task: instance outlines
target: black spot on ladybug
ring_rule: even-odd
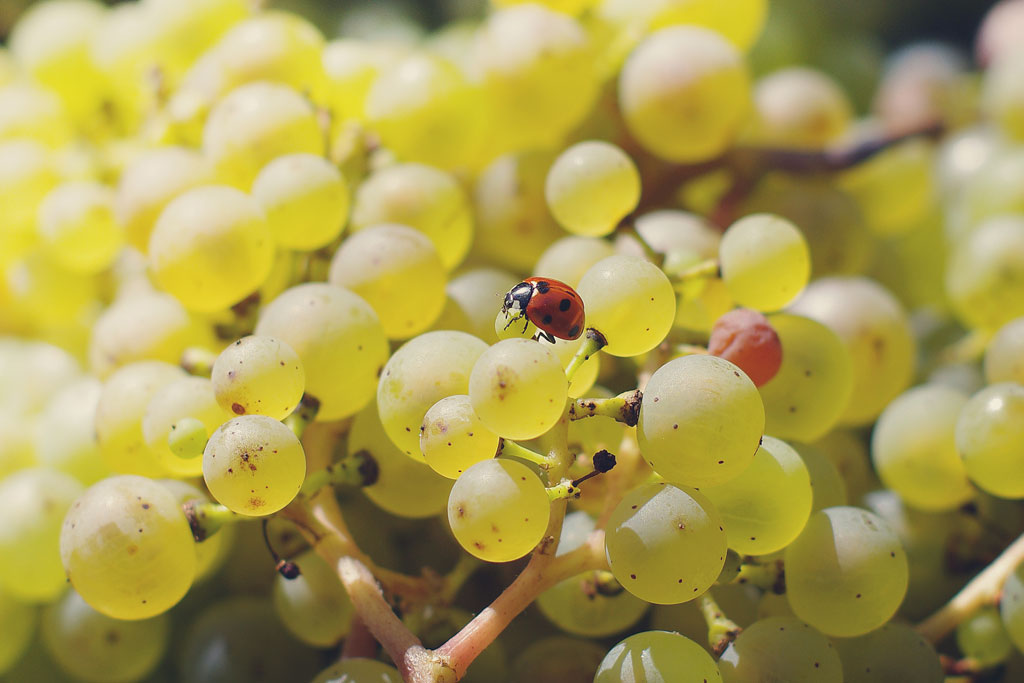
[[[552,315],[548,314],[542,318],[542,323],[546,325],[548,325],[552,323],[553,319]]]
[[[548,292],[550,288],[550,284],[545,281],[541,281],[536,283],[535,287],[537,292],[541,294],[544,294]]]
[[[573,338],[577,336],[579,332],[579,327],[578,325],[574,325],[570,328],[569,333],[569,337]]]
[[[559,310],[563,312],[568,311],[573,303],[567,298],[563,298],[559,304]]]

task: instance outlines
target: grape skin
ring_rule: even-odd
[[[710,655],[697,643],[676,633],[660,631],[646,631],[629,636],[611,649],[602,661],[594,678],[594,683],[648,683],[676,681],[702,681],[706,683],[720,683],[723,679]]]

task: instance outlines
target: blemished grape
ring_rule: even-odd
[[[401,683],[401,677],[395,668],[373,659],[363,658],[348,658],[319,673],[312,683],[360,683],[365,680],[375,683]]]
[[[189,190],[170,202],[161,213],[150,236],[148,251],[154,276],[159,285],[177,298],[187,309],[204,313],[214,312],[238,302],[260,286],[271,270],[274,248],[265,216],[257,203],[245,193],[231,187],[211,185]]]
[[[907,504],[921,509],[934,511],[955,509],[973,496],[974,491],[968,480],[968,473],[957,450],[955,435],[957,419],[967,402],[967,396],[954,389],[941,385],[927,384],[908,391],[893,400],[879,417],[872,435],[871,448],[872,461],[883,484],[897,493]]]
[[[474,410],[469,395],[461,394],[447,397],[434,404],[425,414],[419,436],[421,452],[426,462],[435,472],[452,479],[457,479],[464,471],[477,462],[494,457],[497,449],[499,436],[485,426]]]
[[[170,634],[170,622],[166,615],[128,622],[112,618],[93,609],[73,590],[68,590],[59,601],[47,607],[43,612],[41,623],[43,640],[50,654],[64,670],[80,680],[97,683],[126,683],[144,678],[157,667],[167,648]]]
[[[320,401],[318,419],[333,420],[352,415],[362,409],[372,398],[377,386],[377,378],[388,356],[387,338],[378,317],[369,304],[355,294],[343,288],[324,283],[304,283],[286,290],[262,309],[254,334],[277,338],[287,344],[298,354],[305,372],[305,391]]]
[[[1013,643],[1018,650],[1024,650],[1024,563],[1022,563],[1008,576],[1004,584],[999,602],[1000,616],[1007,633]]]
[[[21,658],[32,642],[36,627],[38,610],[35,606],[13,598],[0,586],[0,622],[4,627],[4,637],[0,642],[0,674],[4,674]]]
[[[1024,386],[1009,381],[987,387],[970,398],[963,407],[956,422],[955,431],[956,445],[969,479],[980,488],[997,496],[1009,498],[1024,498],[1024,474],[1021,470],[1021,459],[1024,455]]]
[[[39,464],[69,473],[83,483],[91,484],[109,473],[101,457],[95,430],[95,417],[103,384],[94,378],[84,378],[67,384],[64,389],[55,394],[40,414],[34,437],[35,451]]]
[[[566,236],[553,242],[539,255],[533,269],[533,275],[557,279],[575,288],[589,269],[600,261],[615,254],[615,249],[608,241],[597,238],[576,236]]]
[[[638,170],[630,157],[615,145],[601,141],[585,141],[568,148],[556,159],[547,173],[545,191],[547,203],[556,220],[570,233],[585,236],[604,236],[611,232],[623,217],[634,209],[640,197],[640,179]]]
[[[175,437],[180,421],[190,418],[201,422],[207,436],[212,435],[217,428],[232,416],[216,402],[211,380],[201,377],[185,377],[169,383],[158,390],[149,401],[141,423],[143,435],[146,445],[165,469],[177,476],[199,476],[203,469],[201,450],[190,453],[183,453],[172,448],[171,442]]]
[[[278,157],[262,168],[252,184],[251,194],[264,212],[273,238],[279,246],[299,250],[311,250],[326,246],[341,233],[347,221],[350,202],[348,185],[338,168],[321,156],[305,153],[296,153]]]
[[[823,72],[805,67],[789,67],[764,76],[755,84],[753,96],[756,113],[756,121],[750,137],[758,144],[786,147],[815,149],[825,147],[844,134],[852,119],[852,108],[846,94],[834,80]]]
[[[523,339],[506,339],[485,350],[476,361],[469,376],[468,391],[473,409],[487,427],[500,436],[513,439],[531,439],[539,436],[555,425],[563,414],[567,396],[568,382],[560,361],[556,355],[540,343]]]
[[[954,246],[945,279],[947,294],[954,311],[964,324],[973,328],[993,330],[1024,314],[1024,219],[1019,216],[996,216],[985,221],[977,226]]]
[[[82,485],[68,474],[47,468],[36,467],[20,470],[0,481],[0,513],[5,521],[0,530],[0,553],[5,559],[0,565],[0,585],[15,600],[35,603],[52,601],[59,596],[66,583],[58,546],[64,514],[83,490]]]
[[[613,647],[601,662],[593,683],[641,683],[667,681],[719,683],[723,680],[714,659],[697,643],[677,633],[662,631],[647,631],[631,635]]]
[[[483,341],[469,334],[452,331],[435,331],[420,335],[400,347],[387,362],[381,375],[377,390],[377,403],[383,427],[391,441],[405,454],[417,460],[423,458],[419,446],[419,428],[428,409],[438,401],[449,396],[468,393],[470,375],[476,361],[488,347]]]
[[[987,605],[980,608],[973,614],[958,624],[955,634],[957,645],[964,657],[976,662],[983,668],[995,666],[1007,660],[1013,652],[1013,645],[1001,620],[999,613],[995,606]]]
[[[223,410],[235,415],[254,414],[266,415],[275,419],[283,419],[293,412],[300,400],[305,389],[305,373],[302,362],[294,350],[286,343],[273,337],[252,335],[238,340],[226,347],[218,356],[213,365],[211,377],[212,387],[217,402]]]
[[[604,335],[608,343],[603,350],[613,356],[634,356],[648,351],[660,344],[672,327],[676,311],[676,296],[668,277],[655,265],[639,257],[624,255],[614,255],[597,262],[586,271],[576,288],[585,305],[587,327],[593,327]]]
[[[708,346],[708,353],[728,360],[742,369],[756,386],[760,387],[773,378],[782,364],[782,346],[778,335],[766,317],[756,311],[741,308],[729,312],[719,318],[712,328]]]
[[[245,415],[226,422],[211,435],[202,458],[202,475],[211,493],[218,501],[237,513],[252,516],[265,516],[281,509],[295,498],[305,477],[306,469],[305,453],[297,437],[285,424],[264,415]]]
[[[740,53],[717,33],[697,26],[674,26],[657,31],[640,43],[628,58],[619,75],[618,100],[628,130],[648,151],[669,161],[692,163],[707,160],[719,154],[731,143],[746,115],[750,102],[749,76]]]
[[[1024,316],[1013,320],[1002,326],[988,344],[984,358],[984,369],[985,379],[990,385],[1002,382],[1015,382],[1019,384],[1024,384]]]
[[[113,212],[114,194],[111,189],[99,183],[84,181],[63,183],[49,193],[39,205],[39,230],[44,242],[50,250],[55,260],[64,267],[76,272],[97,273],[107,268],[114,260],[122,244],[122,231],[115,221]]]
[[[311,549],[292,559],[301,571],[300,575],[292,580],[278,574],[274,579],[273,598],[275,612],[289,631],[302,642],[317,647],[331,647],[347,635],[354,609],[343,586],[332,568]]]
[[[641,599],[656,604],[673,604],[688,601],[698,597],[714,583],[723,567],[727,548],[726,533],[720,516],[712,503],[702,494],[692,489],[681,488],[661,482],[640,486],[625,496],[612,513],[606,529],[606,550],[611,571],[626,590]]]
[[[770,617],[759,620],[742,632],[723,652],[718,665],[723,683],[761,683],[767,680],[787,681],[793,683],[839,683],[843,681],[843,665],[838,654],[829,639],[813,628],[797,619],[786,617]]]
[[[800,536],[785,549],[787,596],[796,616],[829,635],[846,637],[861,635],[881,626],[891,618],[903,600],[908,586],[907,556],[899,539],[884,520],[868,511],[851,507],[832,507],[813,513]]]
[[[669,361],[652,375],[644,392],[637,428],[637,437],[643,457],[660,475],[677,484],[702,487],[722,484],[738,476],[750,465],[764,432],[764,408],[756,387],[738,368],[728,361],[714,356],[692,355]]]
[[[134,620],[145,619],[163,613],[179,602],[192,584],[196,570],[196,555],[189,525],[173,494],[156,481],[133,475],[122,475],[105,479],[91,487],[75,501],[65,518],[60,537],[60,553],[67,576],[74,588],[92,608],[115,619]]]
[[[374,308],[389,339],[407,339],[428,329],[441,313],[445,300],[446,271],[437,251],[426,235],[407,226],[395,224],[384,224],[363,229],[348,238],[334,254],[329,273],[329,282],[348,289],[362,297]]]
[[[491,459],[473,465],[457,479],[450,493],[448,504],[448,520],[453,533],[461,546],[472,555],[489,562],[505,562],[517,559],[529,553],[540,541],[547,527],[550,514],[550,503],[543,484],[537,475],[522,463],[504,459]]]
[[[769,214],[753,214],[732,224],[724,233],[719,249],[720,266],[723,279],[730,294],[740,305],[764,311],[777,311],[796,299],[810,278],[810,255],[807,243],[799,229],[785,218]]]
[[[813,495],[808,470],[798,453],[784,441],[765,435],[749,466],[735,478],[716,486],[701,487],[701,491],[715,506],[724,523],[729,547],[743,555],[765,555],[782,549],[798,536],[810,515]]]
[[[931,643],[906,624],[892,622],[864,635],[853,638],[838,638],[833,640],[843,665],[844,683],[941,683],[945,677],[939,657]]]
[[[425,234],[431,241],[446,268],[450,270],[462,262],[473,239],[473,221],[470,203],[465,191],[450,174],[428,165],[416,163],[403,163],[389,166],[370,175],[356,191],[350,219],[350,230],[354,232],[379,224],[395,223],[409,226]]]

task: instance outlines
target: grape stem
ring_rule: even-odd
[[[300,490],[300,494],[308,497],[313,495],[326,486],[348,485],[358,487],[369,486],[375,483],[379,476],[379,467],[376,461],[369,452],[364,450],[358,452],[309,475],[304,482]]]
[[[571,382],[575,374],[583,364],[607,345],[607,341],[604,335],[594,328],[587,328],[584,336],[584,340],[567,366],[565,370],[567,379]]]
[[[179,364],[190,375],[209,378],[212,373],[212,367],[218,355],[205,348],[199,347],[187,347],[182,353]]]
[[[731,642],[733,642],[742,630],[737,624],[728,618],[714,599],[711,590],[707,590],[697,601],[708,628],[708,641],[716,657],[721,655]]]
[[[551,456],[538,453],[519,444],[514,441],[503,438],[499,439],[496,457],[503,456],[511,456],[532,463],[536,465],[546,472],[550,470],[555,464],[554,460]]]
[[[598,416],[609,417],[630,426],[636,426],[639,419],[639,415],[642,398],[642,393],[638,390],[632,390],[611,398],[581,398],[570,404],[569,411],[570,420],[575,420]]]
[[[349,632],[344,641],[340,657],[341,660],[356,658],[373,658],[377,655],[378,643],[357,612],[351,617]]]
[[[247,519],[235,513],[222,504],[198,499],[194,499],[183,503],[182,508],[196,542],[202,542],[214,534],[225,525],[234,523]]]
[[[283,421],[293,432],[297,438],[301,439],[306,429],[315,419],[320,407],[320,401],[310,394],[304,393],[302,396],[298,405]]]
[[[979,607],[996,602],[1007,578],[1024,559],[1024,533],[1012,543],[991,563],[952,598],[948,603],[915,627],[918,633],[933,643],[938,642],[956,628],[959,623],[973,614]]]
[[[708,355],[709,351],[706,347],[694,344],[676,344],[673,348],[674,355],[678,356],[695,355]]]
[[[722,277],[718,258],[701,261],[686,269],[672,278],[674,290],[678,293],[683,294],[687,294],[692,290],[694,283]]]
[[[781,559],[763,562],[751,557],[744,557],[739,567],[736,577],[729,583],[746,584],[751,584],[766,591],[770,591],[777,594],[785,593],[785,578],[783,561]]]

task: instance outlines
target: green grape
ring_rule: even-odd
[[[793,447],[803,461],[808,471],[813,495],[811,512],[815,512],[824,508],[847,505],[849,500],[846,484],[837,466],[819,447],[805,444],[793,443]]]
[[[396,668],[375,660],[364,658],[348,658],[319,673],[312,683],[365,683],[401,683],[401,677]]]
[[[1007,634],[1018,651],[1024,651],[1024,563],[1020,563],[1016,568],[1007,578],[1003,586],[999,603],[1000,615]]]
[[[367,95],[378,75],[399,63],[409,52],[408,46],[400,43],[357,39],[352,37],[344,37],[327,42],[322,52],[322,64],[327,81],[327,100],[331,110],[339,118],[345,120],[365,118],[365,103]]]
[[[376,483],[362,489],[368,498],[380,508],[394,515],[409,518],[421,518],[437,516],[445,509],[453,482],[436,472],[395,445],[382,424],[377,404],[372,403],[355,417],[349,437],[348,446],[350,454],[365,451],[375,460],[379,471]]]
[[[92,327],[88,350],[89,366],[93,373],[102,378],[109,376],[115,369],[132,362],[147,360],[177,364],[184,350],[190,347],[215,348],[216,344],[209,324],[186,310],[176,298],[166,293],[144,289],[137,292],[131,292],[118,299],[99,315]]]
[[[1024,88],[1021,84],[1024,80],[1024,56],[1019,49],[1014,51],[1007,50],[999,59],[993,60],[990,66],[985,72],[982,85],[981,108],[987,120],[995,122],[1008,139],[1018,142],[1024,140]]]
[[[258,204],[242,191],[223,186],[205,186],[188,190],[169,203],[162,212],[151,234],[148,249],[154,276],[159,285],[178,299],[189,310],[205,313],[221,310],[241,300],[261,285],[272,269],[274,247],[266,220]]]
[[[365,115],[367,126],[380,136],[382,144],[403,160],[432,164],[445,169],[455,169],[476,161],[483,138],[485,120],[484,104],[479,91],[456,66],[444,58],[426,53],[414,53],[381,70],[370,86],[365,98]]]
[[[460,394],[443,398],[426,411],[419,435],[420,449],[427,464],[436,472],[451,479],[456,479],[473,464],[494,457],[498,446],[498,435],[486,427],[474,410],[469,395]]]
[[[688,253],[700,259],[709,259],[717,256],[721,239],[721,232],[700,215],[676,209],[663,209],[649,212],[637,217],[635,221],[636,230],[646,243],[658,253],[665,254],[668,260],[672,258],[673,253]],[[642,249],[636,255],[642,255]]]
[[[180,421],[190,418],[200,422],[206,435],[210,435],[232,416],[217,403],[211,380],[203,377],[190,376],[172,381],[157,390],[150,399],[141,422],[142,432],[146,445],[164,468],[176,476],[199,476],[203,471],[202,452],[188,453],[175,452],[171,445]]]
[[[528,150],[519,153],[500,156],[484,168],[477,177],[473,192],[473,201],[476,218],[476,231],[472,253],[478,254],[490,262],[502,264],[519,272],[529,272],[542,254],[552,243],[564,234],[549,212],[544,193],[545,177],[555,156],[547,151]],[[610,248],[602,257],[612,253]],[[516,244],[511,250],[509,244]]]
[[[896,611],[906,594],[908,582],[907,556],[899,539],[883,519],[865,510],[851,507],[833,507],[814,513],[798,538],[786,548],[785,557],[787,592],[790,604],[798,617],[829,635],[848,637],[866,633],[886,623]]]
[[[750,102],[749,78],[741,54],[717,33],[697,26],[676,26],[662,29],[648,36],[633,50],[619,74],[618,101],[627,129],[648,151],[668,161],[694,163],[711,159],[725,150],[733,140],[745,119]]]
[[[533,3],[498,9],[490,15],[479,30],[474,57],[486,98],[490,105],[487,115],[494,134],[490,136],[490,154],[558,146],[561,139],[585,118],[598,94],[598,84],[593,47],[583,26],[570,17]]]
[[[447,270],[453,269],[463,260],[473,239],[473,218],[468,197],[454,177],[439,169],[419,163],[401,163],[386,167],[373,173],[356,190],[349,227],[353,232],[384,223],[396,223],[409,226],[423,233],[430,239]]]
[[[447,507],[449,524],[456,539],[465,550],[476,557],[489,562],[507,562],[525,556],[540,542],[547,527],[550,513],[550,503],[543,484],[535,473],[522,463],[505,459],[491,459],[477,463],[466,470],[456,481],[451,490]]]
[[[806,285],[810,275],[810,256],[807,243],[800,231],[786,219],[768,214],[753,214],[733,223],[724,233],[719,250],[722,277],[730,294],[740,305],[764,311],[778,310],[790,303]]]
[[[931,145],[923,141],[901,144],[883,151],[872,158],[843,173],[839,185],[858,200],[864,215],[866,224],[874,233],[883,237],[907,234],[915,228],[934,206],[935,187],[933,166],[934,162]]]
[[[785,617],[772,617],[759,620],[744,630],[724,651],[719,661],[722,683],[767,683],[771,681],[785,681],[789,683],[841,683],[843,679],[843,666],[833,644],[818,631],[797,619]]]
[[[291,429],[275,419],[262,415],[244,415],[224,423],[211,435],[202,458],[202,473],[207,486],[214,498],[238,514],[253,516],[265,516],[280,510],[295,498],[305,477],[306,463],[303,447]]]
[[[872,421],[887,404],[907,387],[913,374],[915,354],[915,341],[905,312],[899,302],[886,289],[869,279],[861,277],[851,278],[832,277],[817,280],[807,287],[802,295],[788,310],[792,313],[814,319],[830,328],[843,341],[852,359],[853,387],[848,404],[839,421],[843,424],[859,425]]]
[[[214,169],[219,181],[240,188],[249,189],[262,168],[280,156],[297,153],[323,154],[325,142],[312,105],[298,92],[284,85],[259,81],[242,85],[225,95],[211,110],[204,126],[202,137],[202,150]]]
[[[214,533],[207,536],[203,541],[194,543],[196,558],[196,572],[195,581],[198,582],[214,574],[224,565],[232,551],[236,534],[236,527],[231,525],[224,525]],[[179,505],[196,500],[206,503],[210,501],[210,496],[197,487],[185,481],[174,479],[163,479],[158,482],[172,493]]]
[[[114,200],[114,208],[117,221],[124,229],[126,242],[143,252],[147,249],[151,232],[165,206],[185,191],[211,182],[212,175],[205,159],[198,151],[186,147],[170,146],[144,151],[121,172]]]
[[[252,335],[237,340],[222,351],[213,364],[211,378],[213,391],[217,402],[223,410],[239,415],[250,414],[261,414],[280,420],[292,413],[299,403],[305,388],[305,374],[301,359],[287,343],[273,337]]]
[[[299,250],[314,250],[328,245],[340,235],[347,221],[350,202],[349,189],[345,179],[337,167],[321,156],[303,153],[280,155],[261,169],[253,182],[251,193],[266,215],[272,237],[280,247]]]
[[[786,617],[796,619],[796,616],[789,605],[787,597],[783,594],[779,595],[771,592],[765,592],[758,603],[757,608],[757,619],[763,619],[773,617]]]
[[[449,281],[446,291],[456,307],[466,320],[465,327],[460,329],[490,343],[498,341],[496,326],[496,312],[499,316],[505,294],[521,281],[519,277],[498,268],[474,268],[466,271]],[[435,329],[449,329],[437,325]]]
[[[628,357],[648,352],[662,342],[672,327],[676,311],[676,296],[668,277],[655,265],[641,258],[627,255],[614,255],[597,262],[586,271],[576,288],[586,305],[586,325],[601,331],[609,343],[602,349],[610,355]]]
[[[469,376],[468,391],[474,411],[489,429],[505,438],[516,439],[530,439],[538,437],[556,424],[564,413],[568,384],[561,362],[557,356],[540,343],[524,339],[505,339],[481,353]]]
[[[709,588],[717,578],[724,564],[727,542],[722,520],[711,502],[702,494],[692,489],[675,487],[663,482],[642,485],[627,494],[612,513],[607,526],[606,549],[610,568],[615,577],[629,592],[643,600],[657,604],[673,604],[692,600]]]
[[[5,559],[0,565],[0,584],[13,599],[26,602],[48,602],[56,599],[64,588],[66,582],[57,543],[65,513],[83,490],[82,484],[67,474],[47,468],[38,467],[18,471],[0,481],[0,518],[6,520],[0,528],[0,554]]]
[[[592,683],[596,671],[604,656],[604,649],[591,641],[557,636],[540,640],[532,639],[529,644],[513,662],[508,683],[537,683],[541,681],[548,681],[562,683]]]
[[[961,222],[959,234],[962,240],[967,238],[967,233],[974,230],[984,221],[1009,214],[1018,214],[1024,210],[1024,193],[1021,189],[1021,180],[1024,176],[1024,153],[1017,147],[1007,148],[1000,143],[997,149],[966,182],[958,199],[960,203],[955,209],[955,217]]]
[[[407,339],[428,329],[440,314],[445,301],[444,296],[447,279],[445,268],[433,244],[423,233],[403,225],[383,224],[364,229],[346,239],[334,254],[329,273],[329,283],[347,288],[365,299],[379,316],[385,332],[390,338]]]
[[[533,276],[548,277],[559,280],[575,288],[590,268],[599,262],[615,254],[615,248],[608,242],[598,238],[575,236],[566,236],[552,243],[538,258],[533,270]]]
[[[995,330],[1011,320],[1024,315],[1024,218],[1017,216],[997,216],[981,223],[954,246],[946,273],[946,291],[953,309],[959,319],[967,326],[978,329]]]
[[[372,398],[380,371],[387,359],[389,351],[385,333],[375,312],[363,299],[345,289],[324,283],[304,283],[286,290],[262,309],[255,331],[256,335],[273,337],[284,342],[298,354],[305,372],[305,391],[320,401],[318,419],[328,421],[352,415],[362,409]]]
[[[631,635],[613,647],[603,659],[594,678],[594,683],[649,683],[688,682],[719,683],[723,680],[714,659],[697,643],[677,633],[662,631],[646,631]]]
[[[812,68],[795,66],[778,70],[759,79],[755,85],[753,94],[756,119],[749,137],[751,141],[761,145],[791,148],[822,149],[835,142],[847,131],[853,117],[852,105],[837,82],[823,72]]]
[[[956,422],[955,433],[956,446],[966,470],[967,477],[982,490],[997,496],[1008,498],[1024,498],[1024,472],[1021,467],[1021,458],[1024,454],[1024,385],[1007,382],[989,386],[971,397],[963,407]]]
[[[428,409],[443,397],[468,393],[470,375],[476,361],[488,347],[479,339],[463,332],[447,331],[434,331],[420,335],[406,343],[394,353],[383,370],[377,390],[377,402],[381,421],[388,437],[401,451],[418,461],[422,456],[419,446],[419,428]]]
[[[4,638],[0,640],[0,675],[7,673],[21,658],[32,642],[37,620],[37,611],[35,607],[12,598],[4,589],[0,586],[0,626],[3,630]]]
[[[115,619],[134,620],[144,619],[163,613],[179,602],[192,584],[196,569],[196,555],[189,525],[173,494],[157,482],[135,475],[122,475],[105,479],[89,488],[68,511],[60,536],[60,553],[67,576],[74,588],[92,608]]]
[[[5,267],[25,255],[39,241],[36,227],[37,209],[40,200],[59,182],[54,161],[46,148],[41,144],[32,140],[17,139],[0,141],[0,200],[4,207],[4,229],[0,231],[0,265]]]
[[[85,484],[91,484],[108,473],[100,454],[94,423],[102,387],[101,383],[93,378],[85,378],[69,384],[53,396],[41,413],[36,427],[34,440],[36,456],[39,463],[48,467],[66,472]]]
[[[726,483],[701,489],[702,493],[714,504],[724,523],[729,547],[741,554],[750,555],[763,555],[781,550],[800,534],[811,512],[813,494],[808,470],[797,451],[783,441],[765,435],[749,466],[740,474]]]
[[[920,509],[934,511],[955,509],[972,498],[975,492],[968,481],[968,473],[957,451],[955,432],[958,417],[967,402],[967,397],[955,389],[940,385],[926,384],[907,391],[892,401],[881,414],[872,433],[871,453],[876,472],[885,486],[899,494],[905,502]]]
[[[157,667],[167,648],[170,634],[169,618],[165,615],[137,621],[127,622],[112,618],[93,609],[73,590],[68,590],[59,601],[47,607],[42,614],[42,637],[49,653],[62,668],[77,679],[97,683],[128,683],[144,678]]]
[[[640,197],[640,175],[632,159],[620,148],[607,142],[592,140],[578,143],[562,152],[550,167],[545,182],[545,195],[547,203],[556,220],[570,233],[585,236],[604,236],[613,231],[623,217],[635,209]]]
[[[975,662],[982,668],[992,667],[1005,662],[1013,652],[1013,645],[1001,620],[998,610],[994,606],[988,605],[980,608],[972,615],[957,625],[955,636],[958,648],[965,657]]]
[[[39,206],[39,230],[45,244],[56,261],[62,266],[75,272],[97,273],[111,266],[121,246],[123,233],[114,218],[113,205],[114,192],[109,188],[96,182],[72,181],[60,185],[45,196]]]
[[[943,667],[934,647],[922,636],[908,626],[900,623],[889,623],[867,634],[854,638],[842,638],[833,640],[842,661],[845,683],[941,683],[944,679]]]
[[[550,621],[567,633],[589,637],[606,636],[624,631],[640,620],[650,605],[616,585],[612,590],[619,591],[607,596],[598,585],[604,580],[598,573],[592,572],[561,581],[537,597],[537,607]]]
[[[985,381],[990,384],[1002,382],[1014,382],[1024,385],[1024,316],[1010,321],[1002,326],[988,344],[984,358],[984,369]]]
[[[282,625],[276,616],[269,599],[263,598],[237,596],[222,600],[206,608],[184,631],[184,636],[177,659],[180,680],[192,683],[234,683],[238,681],[303,681],[312,680],[321,664],[316,651],[298,642]]]
[[[637,429],[637,438],[643,458],[662,476],[676,483],[693,486],[712,486],[722,484],[738,476],[750,465],[764,432],[764,409],[756,387],[735,365],[719,357],[693,354],[670,361],[654,372],[645,388]]]
[[[294,579],[287,579],[279,574],[275,578],[273,592],[273,603],[277,616],[289,631],[299,640],[315,647],[331,647],[347,635],[354,610],[347,593],[334,570],[312,550],[307,550],[293,560],[302,573]]]
[[[97,439],[106,467],[115,472],[153,476],[164,474],[164,470],[145,442],[141,424],[147,406],[151,398],[164,386],[186,376],[182,368],[160,361],[131,362],[113,372],[104,383],[96,409],[95,422]]]

